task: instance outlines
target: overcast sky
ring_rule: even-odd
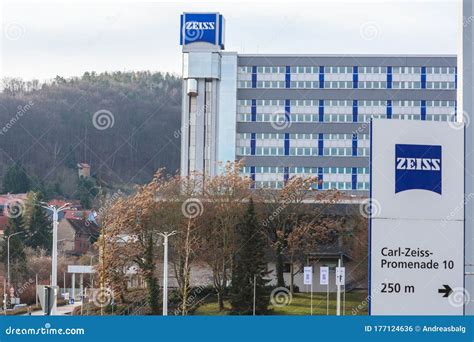
[[[42,80],[53,78],[57,75],[66,76],[81,75],[86,71],[147,70],[180,73],[179,16],[183,11],[219,11],[226,19],[226,50],[243,53],[368,54],[455,54],[457,47],[458,0],[392,0],[354,1],[316,0],[300,2],[296,1],[231,1],[227,0],[204,2],[194,0],[142,2],[67,0],[59,2],[36,1],[32,3],[6,0],[0,9],[2,16],[1,56],[0,77],[13,76],[28,79],[36,78]]]

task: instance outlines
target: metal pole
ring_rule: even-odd
[[[346,286],[344,283],[343,290],[343,308],[342,315],[345,315],[345,301],[346,295],[345,286]]]
[[[22,232],[15,232],[17,233],[10,234],[7,238],[7,284],[8,290],[9,291],[11,286],[10,279],[10,238],[16,235],[24,233]],[[10,292],[6,292],[8,293]]]
[[[38,274],[36,273],[35,278],[36,284],[35,299],[35,303],[37,307],[38,305],[38,296],[36,290],[37,292],[38,284]]]
[[[340,316],[340,312],[341,298],[341,287],[340,285],[337,285],[337,316]],[[341,259],[339,259],[338,262],[338,267],[341,267]],[[336,278],[337,283],[339,284],[339,280],[338,282]],[[337,274],[336,272],[336,276],[337,278]]]
[[[7,297],[6,291],[7,283],[6,285],[6,280],[4,277],[4,287],[3,304],[4,313],[6,316],[6,307]]]
[[[57,300],[57,255],[58,233],[58,213],[67,209],[68,209],[69,203],[67,203],[60,207],[53,206],[46,203],[42,203],[42,207],[48,210],[52,211],[53,225],[53,230],[52,253],[52,265],[50,285],[53,287],[53,295],[56,297],[53,301],[53,305],[51,309],[51,316],[56,314],[57,303],[56,298]]]
[[[166,232],[162,233],[159,234],[164,238],[163,246],[164,245],[163,277],[163,316],[167,316],[168,314],[168,237],[173,235],[177,233],[174,231],[170,233]]]
[[[253,284],[253,316],[257,315],[256,314],[256,275],[254,275]]]
[[[328,284],[326,285],[327,289],[327,315],[329,315],[329,278],[328,280]]]
[[[310,298],[311,304],[311,315],[313,315],[313,280],[311,283],[311,296],[310,294],[311,300]]]
[[[10,287],[10,239],[12,235],[9,235],[7,239],[7,281],[8,291]]]
[[[168,281],[168,236],[165,232],[164,239],[164,255],[163,276],[163,316],[167,316],[168,312]]]

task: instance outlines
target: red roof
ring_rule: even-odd
[[[48,205],[51,205],[59,207],[66,205],[68,203],[70,204],[69,207],[77,209],[80,209],[81,207],[80,201],[78,200],[69,200],[57,199],[53,199],[48,202]]]

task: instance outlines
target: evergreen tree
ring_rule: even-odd
[[[11,284],[13,285],[22,281],[27,272],[27,264],[25,252],[24,234],[18,234],[11,237],[9,246],[10,254],[10,270]],[[8,249],[7,241],[9,236],[18,232],[24,232],[23,221],[22,215],[17,217],[16,215],[8,219],[8,223],[4,231],[4,246],[2,256],[5,267],[5,272],[7,272],[8,258]]]
[[[15,163],[14,165],[9,167],[4,176],[3,181],[3,192],[7,193],[25,193],[29,191],[31,187],[30,181],[23,166],[19,163]]]
[[[97,195],[98,191],[94,179],[90,177],[88,178],[83,177],[79,177],[78,182],[77,196],[80,201],[81,205],[84,209],[90,209],[92,205],[93,198]]]
[[[265,278],[267,277],[265,252],[267,247],[265,236],[256,218],[255,208],[252,198],[249,203],[241,223],[237,227],[237,251],[235,257],[232,275],[232,284],[230,293],[232,310],[233,314],[248,315],[253,314],[254,280],[257,288],[255,290],[256,296],[256,314],[264,314],[267,310],[269,299],[268,291],[265,286],[270,280]]]
[[[27,245],[33,248],[41,248],[50,252],[52,248],[52,224],[46,211],[40,205],[44,198],[41,192],[36,193],[30,193],[28,196],[28,202],[26,206],[29,210],[25,218],[25,227],[27,237],[26,242]]]

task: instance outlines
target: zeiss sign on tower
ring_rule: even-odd
[[[215,13],[185,13],[181,15],[180,44],[184,46],[194,43],[207,43],[218,46],[222,49],[224,44],[223,39],[224,35],[223,30],[224,24],[222,15]]]

